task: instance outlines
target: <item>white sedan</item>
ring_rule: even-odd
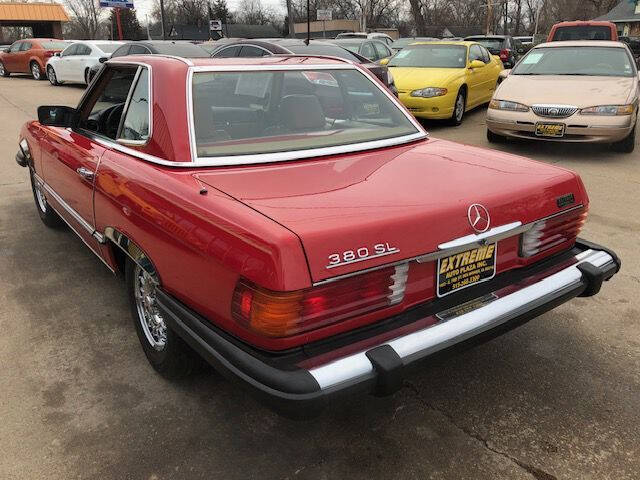
[[[60,53],[50,58],[46,66],[46,71],[47,77],[52,85],[58,85],[64,82],[75,83],[84,83],[88,85],[90,82],[89,72],[92,67],[106,61],[116,49],[125,42],[105,41],[79,41],[72,44]]]

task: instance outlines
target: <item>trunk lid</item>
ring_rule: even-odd
[[[216,169],[194,174],[204,183],[226,193],[289,229],[301,239],[313,282],[414,257],[437,250],[439,244],[474,233],[467,218],[468,207],[476,202],[484,205],[491,214],[491,228],[517,221],[527,223],[557,212],[556,197],[573,192],[577,204],[585,202],[583,189],[575,174],[564,169],[507,154],[434,139],[412,145],[297,162]],[[364,253],[366,247],[368,254],[365,259],[335,268],[327,268],[333,255],[343,256],[345,252]]]

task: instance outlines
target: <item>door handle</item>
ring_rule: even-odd
[[[93,181],[95,177],[95,173],[91,170],[84,167],[78,167],[76,171],[82,178],[88,181]]]

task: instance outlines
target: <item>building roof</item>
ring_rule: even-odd
[[[617,5],[611,11],[604,15],[595,19],[596,20],[610,21],[616,23],[640,22],[640,2],[637,0],[623,0]]]
[[[55,21],[68,22],[69,18],[61,4],[53,3],[11,3],[0,3],[0,21]]]
[[[466,37],[466,36],[482,34],[484,31],[482,27],[478,26],[454,26],[434,25],[425,27],[425,35],[429,37],[445,38],[448,37]]]

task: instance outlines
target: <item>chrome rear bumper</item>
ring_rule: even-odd
[[[470,312],[450,318],[425,329],[386,342],[402,361],[403,365],[431,355],[503,324],[527,312],[561,297],[583,283],[583,273],[578,266],[586,263],[605,270],[608,264],[611,269],[615,266],[614,258],[607,252],[589,249],[576,256],[576,263],[537,282],[501,297],[500,291],[494,293],[498,298]],[[322,389],[334,388],[343,383],[361,380],[374,373],[374,366],[366,352],[362,351],[309,370]]]
[[[401,387],[406,368],[422,360],[495,337],[577,296],[590,296],[598,293],[603,281],[610,279],[620,269],[620,262],[615,253],[580,239],[571,255],[522,273],[513,281],[506,277],[501,283],[498,275],[494,291],[478,293],[484,300],[467,308],[474,300],[452,305],[436,300],[398,317],[404,324],[402,328],[392,329],[381,336],[370,335],[365,339],[341,339],[319,348],[309,345],[296,352],[279,355],[257,351],[228,336],[164,292],[159,293],[159,305],[170,326],[219,371],[249,387],[267,403],[283,413],[298,417],[314,416],[334,395],[357,391],[365,391],[381,395],[392,393]],[[395,331],[406,332],[394,336]]]

